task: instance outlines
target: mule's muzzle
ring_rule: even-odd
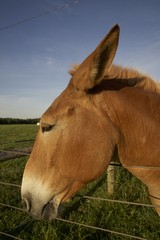
[[[54,199],[50,201],[46,204],[45,205],[39,204],[33,204],[33,202],[30,197],[26,196],[28,197],[26,197],[22,199],[22,203],[23,209],[31,215],[34,219],[39,220],[48,220],[50,221],[57,217],[58,213],[58,205]]]

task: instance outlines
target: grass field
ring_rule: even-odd
[[[75,196],[72,200],[67,203],[62,207],[61,214],[62,218],[82,223],[112,230],[144,238],[150,240],[156,240],[160,239],[160,219],[156,214],[153,209],[148,207],[132,206],[132,205],[91,200],[86,199]],[[35,221],[28,215],[25,212],[2,206],[0,206],[0,231],[7,233],[26,240],[78,240],[86,239],[87,240],[112,240],[135,239],[133,238],[117,235],[97,230],[90,229],[72,224],[66,223],[56,220],[52,223],[43,221]],[[145,203],[150,203],[147,194],[145,186],[128,172],[120,167],[116,167],[116,188],[114,194],[111,198],[121,200]],[[0,125],[0,149],[10,149],[26,147],[32,145],[38,127],[35,125]],[[6,161],[0,163],[0,181],[17,184],[21,184],[21,181],[24,167],[28,157],[23,157]],[[20,188],[8,186],[0,185],[1,192],[0,197],[0,202],[17,207],[21,207]],[[99,197],[108,198],[107,194],[106,181],[107,177],[105,173],[100,179],[90,184],[79,193],[82,195],[87,195]],[[1,234],[0,239],[5,240],[12,238],[2,235]]]

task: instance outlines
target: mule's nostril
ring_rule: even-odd
[[[23,197],[22,202],[23,209],[27,211],[28,212],[29,212],[31,208],[31,204],[30,200],[25,198],[25,200]]]

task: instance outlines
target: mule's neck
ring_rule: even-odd
[[[125,140],[127,135],[125,130],[129,127],[131,129],[136,126],[137,128],[142,129],[145,121],[150,121],[148,116],[152,116],[152,110],[149,103],[154,105],[158,104],[160,97],[160,85],[151,79],[149,76],[142,74],[135,70],[114,65],[112,65],[109,72],[101,83],[101,84],[91,91],[94,101],[98,107],[106,115],[106,119],[109,118],[112,124],[113,128],[114,136],[116,140],[117,145],[120,139],[123,134]],[[139,119],[139,121],[136,120]],[[124,134],[121,133],[124,132]]]

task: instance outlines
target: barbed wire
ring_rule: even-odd
[[[57,11],[61,11],[60,10],[68,8],[73,5],[77,4],[82,0],[73,0],[67,3],[64,3],[63,5],[56,7],[48,11],[43,12],[39,14],[35,15],[34,16],[23,19],[12,24],[10,24],[0,28],[0,31],[3,31],[14,27],[21,24],[32,21],[36,19],[44,16],[49,15]]]

